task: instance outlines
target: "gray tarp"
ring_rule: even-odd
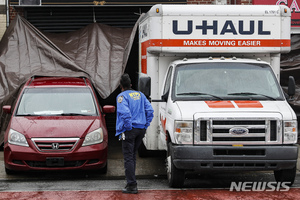
[[[3,135],[5,127],[10,117],[2,113],[2,106],[5,104],[12,104],[19,90],[21,85],[33,75],[76,76],[84,76],[90,78],[99,94],[104,99],[108,97],[119,85],[119,80],[125,69],[137,28],[137,22],[134,28],[116,28],[96,23],[90,25],[80,30],[74,32],[63,34],[48,34],[42,33],[38,30],[25,19],[19,16],[17,16],[7,29],[0,43],[0,110],[1,118],[0,125],[1,129],[0,140],[0,146],[3,141]]]

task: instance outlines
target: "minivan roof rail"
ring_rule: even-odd
[[[88,86],[86,81],[86,77],[82,77],[86,85],[87,86]]]
[[[35,77],[35,76],[34,74],[31,78],[30,82],[29,82],[28,86],[30,86],[30,85],[34,79]]]

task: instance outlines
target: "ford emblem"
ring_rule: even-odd
[[[231,128],[229,131],[230,134],[237,135],[244,135],[249,133],[249,130],[247,128],[241,127],[233,127],[235,128]]]

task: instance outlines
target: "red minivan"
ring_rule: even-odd
[[[3,111],[12,114],[12,116],[4,136],[4,157],[6,174],[10,174],[16,171],[33,170],[44,170],[97,169],[106,174],[107,168],[108,134],[105,122],[104,113],[110,113],[115,112],[115,107],[107,105],[102,108],[99,104],[96,94],[89,79],[81,77],[33,77],[26,82],[21,91],[14,108],[9,105],[3,106]]]

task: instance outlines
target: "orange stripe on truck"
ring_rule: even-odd
[[[205,101],[206,104],[211,108],[235,108],[234,104],[230,101]],[[258,101],[234,101],[238,108],[263,108],[263,105]]]
[[[142,73],[147,73],[147,48],[150,47],[206,47],[240,47],[238,48],[247,47],[290,47],[290,39],[151,39],[141,43],[141,69]]]
[[[147,45],[145,46],[151,46],[172,47],[290,47],[290,40],[288,39],[152,39],[146,41]],[[145,49],[143,53],[147,52],[145,51]]]
[[[211,108],[234,108],[234,106],[231,101],[205,101],[206,104]]]
[[[263,105],[258,101],[235,101],[235,102],[239,108],[263,108]]]

